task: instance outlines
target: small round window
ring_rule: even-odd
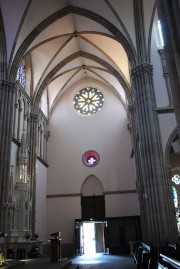
[[[75,95],[73,103],[74,107],[78,113],[82,114],[83,115],[90,115],[94,114],[99,111],[102,107],[104,103],[104,97],[100,90],[94,88],[88,87],[85,88],[81,90]]]
[[[86,166],[91,167],[95,166],[97,165],[99,161],[99,157],[98,153],[92,150],[85,152],[83,156],[83,162]]]

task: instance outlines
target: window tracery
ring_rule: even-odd
[[[26,70],[25,65],[21,64],[20,64],[18,68],[17,75],[16,79],[18,80],[20,84],[23,88],[24,89],[25,89],[26,81]]]
[[[104,97],[100,90],[91,87],[87,87],[83,89],[82,89],[75,95],[73,103],[74,107],[76,110],[78,112],[83,115],[90,115],[94,114],[100,110],[103,106],[104,102]]]

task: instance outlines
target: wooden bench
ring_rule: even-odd
[[[168,250],[167,255],[165,254],[167,256],[176,260],[180,260],[180,247],[178,243],[174,244],[169,244],[168,246]]]
[[[161,264],[158,262],[157,267],[157,269],[167,269],[167,267],[165,267]]]
[[[152,245],[149,245],[143,242],[134,242],[134,246],[132,241],[130,245],[131,251],[131,253],[137,266],[137,269],[154,269],[157,267],[156,262],[154,255],[154,250]]]
[[[162,268],[175,269],[179,269],[180,267],[180,261],[176,260],[165,255],[160,253],[160,255],[158,263],[158,269]]]

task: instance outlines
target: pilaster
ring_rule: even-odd
[[[36,171],[37,153],[37,146],[38,120],[38,115],[30,113],[30,128],[31,132],[30,137],[30,197],[32,201],[32,209],[31,228],[33,234],[35,231],[35,223],[36,215],[35,217],[36,195]]]
[[[168,243],[175,243],[178,239],[178,234],[176,222],[173,210],[173,206],[171,194],[170,183],[166,177],[160,138],[158,122],[155,108],[152,66],[148,63],[141,63],[132,70],[132,79],[133,87],[136,103],[136,124],[138,139],[135,150],[135,156],[137,159],[137,185],[139,197],[141,204],[141,217],[143,229],[143,239],[147,242],[151,243],[155,246],[165,245]]]
[[[9,173],[10,167],[11,149],[12,137],[12,133],[13,119],[12,119],[14,103],[15,91],[15,84],[10,81],[0,79],[0,230],[4,232],[5,226],[5,215],[4,204],[6,200],[7,202],[8,191]]]
[[[141,168],[141,156],[138,148],[139,146],[139,140],[137,124],[136,105],[135,99],[133,97],[133,103],[129,105],[128,112],[128,119],[129,117],[132,133],[131,131],[133,149],[134,149],[134,158],[136,170],[136,185],[138,192],[138,197],[140,208],[140,212],[145,212],[146,209],[143,202],[143,195],[140,194],[144,193],[143,176]],[[141,227],[143,236],[147,231],[146,224],[145,214],[141,214],[141,223],[143,224]]]

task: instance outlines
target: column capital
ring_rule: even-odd
[[[145,63],[141,63],[133,68],[131,72],[132,79],[133,78],[134,78],[138,76],[139,75],[141,75],[147,73],[150,75],[153,75],[153,67],[150,63],[144,62]]]
[[[0,87],[1,89],[9,91],[9,90],[13,92],[15,92],[15,83],[13,82],[8,80],[0,79]]]
[[[30,119],[33,121],[38,122],[38,115],[31,113],[30,114]]]

